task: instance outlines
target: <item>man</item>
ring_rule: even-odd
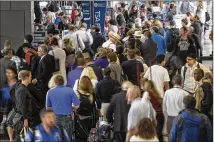
[[[12,55],[11,60],[15,62],[16,63],[16,67],[18,72],[21,70],[25,68],[27,71],[28,67],[25,60],[20,58],[19,57],[15,55],[15,52],[12,48]],[[25,67],[22,66],[25,65]]]
[[[198,15],[195,15],[193,19],[194,20],[192,24],[191,25],[194,29],[193,33],[197,34],[201,40],[202,36],[202,32],[203,32],[201,24],[202,24]]]
[[[70,140],[67,133],[62,127],[63,126],[57,126],[56,123],[55,117],[56,117],[53,111],[54,110],[48,109],[44,109],[40,111],[40,116],[42,123],[36,127],[34,134],[30,129],[27,133],[24,140],[28,142],[29,141],[53,141],[64,142],[70,142]]]
[[[142,56],[145,61],[146,64],[148,65],[152,64],[150,62],[154,60],[156,56],[157,50],[157,45],[152,39],[152,35],[150,31],[146,31],[144,34],[146,38],[145,42],[140,45],[140,51]]]
[[[48,83],[53,74],[54,66],[55,65],[54,60],[52,56],[47,54],[48,50],[47,46],[43,44],[39,46],[38,51],[38,55],[41,57],[38,65],[37,70],[36,79],[35,77],[32,81],[33,84],[36,84],[37,87],[42,90],[44,94],[43,94],[42,98],[43,98],[42,102],[44,105],[45,101],[45,97],[48,90]]]
[[[46,28],[47,34],[51,34],[55,35],[56,34],[56,30],[55,25],[52,21],[52,17],[50,16],[46,16],[46,24],[47,24]]]
[[[43,15],[44,13],[46,17],[44,18],[47,19],[45,18],[49,16],[50,16],[52,21],[52,23],[54,23],[56,18],[55,13],[50,11],[46,8],[44,8],[42,9],[43,13]]]
[[[141,86],[140,85],[140,76],[141,72],[144,72],[144,69],[142,63],[138,61],[135,59],[136,55],[136,51],[133,49],[129,49],[127,53],[128,61],[124,61],[121,65],[121,66],[123,70],[124,75],[128,77],[126,78],[135,85]]]
[[[63,30],[68,30],[68,22],[69,24],[68,17],[67,16],[63,16],[61,19],[61,22],[59,22],[58,27],[58,28],[60,31],[61,34]]]
[[[16,130],[17,138],[19,138],[19,136],[20,132],[24,125],[25,128],[31,127],[30,128],[34,127],[40,123],[39,117],[38,116],[40,109],[40,108],[37,102],[27,87],[31,82],[32,78],[31,72],[29,71],[23,70],[19,72],[18,78],[20,78],[21,82],[21,83],[15,90],[15,99],[16,111],[19,115],[18,116],[22,115],[21,116],[21,119],[19,116],[17,119],[17,124],[15,124],[14,129]]]
[[[71,88],[64,86],[64,79],[62,75],[56,74],[58,75],[53,76],[54,84],[55,84],[54,88],[50,89],[47,93],[46,100],[46,108],[52,108],[54,112],[56,115],[56,122],[63,126],[69,136],[69,137],[72,141],[73,126],[72,128],[72,120],[73,108],[76,109],[79,107],[80,103],[80,102],[75,93]]]
[[[93,43],[93,38],[90,32],[87,32],[87,25],[86,23],[82,23],[79,30],[75,32],[77,33],[76,34],[80,35],[78,36],[81,37],[82,41],[84,42],[85,48],[83,51],[83,52],[87,52],[89,53],[91,57],[93,57],[93,53],[94,54],[91,48],[91,46]]]
[[[164,39],[164,37],[163,37],[158,33],[159,29],[159,27],[155,26],[153,27],[152,28],[152,32],[153,30],[152,35],[152,40],[156,43],[158,48],[157,53],[157,55],[162,54],[166,55],[164,54],[166,54],[166,50],[167,46],[166,48],[166,43]]]
[[[195,44],[197,50],[196,55],[197,53],[197,57],[201,57],[203,52],[202,51],[202,47],[201,40],[199,36],[200,35],[198,35],[194,33],[193,34],[194,29],[191,25],[188,29],[188,34],[190,37],[191,38],[192,38]]]
[[[196,99],[196,108],[198,109],[208,117],[212,125],[213,119],[212,113],[213,101],[213,92],[212,88],[213,88],[211,81],[208,78],[204,77],[204,71],[201,69],[196,69],[194,72],[194,78],[197,83],[194,96]]]
[[[9,40],[5,40],[4,44],[4,48],[1,50],[0,55],[0,59],[4,57],[3,54],[3,50],[6,49],[11,48],[11,41]]]
[[[173,20],[171,21],[170,22],[170,28],[166,30],[166,35],[165,39],[166,39],[167,50],[168,52],[172,52],[173,48],[174,45],[173,45],[177,37],[178,39],[179,35],[179,29],[177,28],[176,27],[175,21]]]
[[[144,76],[144,78],[148,80],[152,80],[155,84],[161,96],[162,99],[164,95],[164,90],[168,90],[169,88],[169,82],[170,80],[168,72],[163,66],[165,66],[165,55],[164,55],[161,54],[156,57],[156,64],[151,66],[146,72]]]
[[[203,4],[201,3],[202,4],[198,4],[196,12],[196,14],[198,18],[199,21],[200,19],[201,24],[204,25],[206,21],[206,17],[205,12],[203,9]],[[201,27],[203,33],[203,29],[201,25]]]
[[[92,45],[92,50],[93,48],[94,53],[97,53],[97,49],[101,46],[102,46],[103,42],[104,44],[104,39],[103,35],[100,31],[100,27],[96,26],[95,28],[95,32],[93,34],[93,41],[94,41]]]
[[[104,80],[99,81],[96,86],[95,90],[95,94],[97,98],[97,109],[101,109],[101,112],[104,118],[105,121],[106,119],[106,112],[112,98],[112,96],[120,91],[120,87],[121,87],[119,82],[115,80],[113,80],[110,76],[111,72],[110,68],[105,68],[103,71],[104,78],[102,79]]]
[[[127,129],[127,118],[130,107],[127,103],[126,97],[127,91],[132,85],[132,83],[128,81],[125,81],[122,85],[122,90],[121,92],[116,94],[112,97],[111,102],[107,110],[107,119],[109,123],[114,123],[114,130],[113,130],[115,135],[114,135],[116,142],[121,142],[125,141],[126,137]]]
[[[16,68],[16,64],[15,62],[11,60],[12,56],[12,49],[8,48],[6,48],[2,50],[3,56],[5,56],[1,59],[0,60],[0,89],[5,82],[6,84],[7,79],[6,78],[6,69],[10,67],[11,68]]]
[[[97,77],[97,81],[101,81],[103,79],[102,70],[101,68],[94,64],[94,63],[93,59],[89,57],[90,58],[87,58],[85,59],[86,63],[86,65],[92,67],[92,68],[94,72]]]
[[[207,67],[202,64],[197,62],[196,59],[196,54],[189,53],[191,54],[187,55],[186,62],[186,63],[181,69],[181,74],[183,79],[184,89],[188,91],[193,94],[195,92],[196,82],[194,78],[194,70],[198,68],[200,68],[205,72],[203,73],[210,72],[210,71]]]
[[[178,115],[180,111],[184,109],[183,98],[189,94],[189,93],[183,90],[182,87],[182,77],[179,75],[175,75],[172,80],[173,86],[174,84],[173,88],[166,91],[163,100],[163,112],[167,118],[167,130],[169,134],[170,132],[174,118]]]
[[[69,31],[67,35],[63,37],[63,41],[65,38],[69,38],[72,42],[74,49],[75,47],[75,52],[79,51],[83,51],[85,49],[85,45],[83,41],[82,42],[82,38],[76,33],[76,26],[72,24],[70,24],[69,23],[68,28]]]
[[[116,52],[116,45],[120,40],[121,38],[118,34],[111,31],[108,33],[109,39],[107,41],[102,44],[102,47],[110,48],[111,49],[115,52]]]
[[[127,94],[128,103],[131,104],[131,107],[128,114],[128,129],[126,141],[129,142],[132,135],[133,137],[135,129],[137,126],[137,125],[141,119],[145,118],[149,118],[154,122],[156,118],[156,113],[153,107],[152,106],[151,102],[146,98],[141,99],[141,94],[140,90],[138,86],[133,86],[128,89]]]
[[[174,119],[171,131],[170,136],[169,135],[170,142],[182,141],[183,142],[211,142],[212,140],[212,128],[208,118],[203,114],[199,112],[199,111],[195,109],[196,101],[194,97],[190,95],[184,97],[183,102],[185,106],[185,110],[184,110]]]

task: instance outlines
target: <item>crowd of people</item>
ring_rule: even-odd
[[[199,2],[196,11],[187,11],[187,17],[182,20],[182,27],[177,29],[173,17],[175,10],[174,5],[170,5],[167,15],[170,28],[164,27],[164,21],[160,20],[157,13],[153,13],[151,8],[143,4],[140,9],[133,2],[129,11],[125,8],[127,4],[121,3],[115,10],[117,14],[116,18],[106,16],[104,32],[99,26],[91,26],[88,32],[88,25],[82,19],[77,3],[73,5],[76,11],[70,18],[60,13],[58,17],[58,24],[53,13],[46,8],[42,10],[46,16],[45,20],[47,35],[44,39],[44,43],[35,48],[32,44],[33,36],[29,34],[24,37],[24,42],[15,53],[11,40],[5,40],[3,51],[1,50],[0,68],[1,114],[2,120],[1,124],[7,129],[8,136],[10,141],[59,141],[63,142],[72,141],[104,141],[113,140],[117,142],[156,141],[164,142],[164,134],[168,134],[169,141],[196,142],[203,141],[212,142],[213,114],[213,80],[211,70],[200,62],[203,47],[200,41],[203,36],[206,19],[203,13],[203,3]],[[66,35],[60,38],[60,32],[66,29],[70,31]],[[20,135],[24,131],[28,131],[24,136]],[[152,14],[152,17],[147,17],[146,14]],[[57,24],[59,32],[55,31]]]

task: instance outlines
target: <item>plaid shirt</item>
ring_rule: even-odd
[[[10,59],[16,63],[17,70],[19,71],[19,69],[21,62],[20,58],[18,56],[14,56]],[[23,59],[22,58],[23,62],[27,62]]]

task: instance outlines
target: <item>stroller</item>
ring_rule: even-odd
[[[112,140],[111,133],[113,129],[113,125],[111,124],[109,124],[105,121],[101,121],[97,123],[97,128],[92,128],[89,135],[88,140],[88,142],[111,142]]]

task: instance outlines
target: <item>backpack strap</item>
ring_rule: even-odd
[[[185,77],[187,69],[186,65],[185,67],[184,65],[183,77],[183,83],[185,81]]]

